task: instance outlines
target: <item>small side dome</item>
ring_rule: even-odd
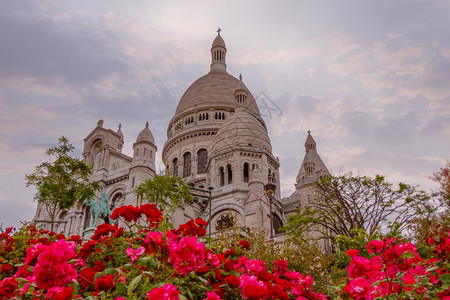
[[[136,143],[143,142],[149,142],[153,144],[155,144],[154,138],[152,133],[149,128],[149,123],[147,122],[145,127],[138,136],[136,140]]]
[[[231,149],[235,147],[248,148],[246,147],[255,148],[264,151],[266,150],[270,152],[272,151],[271,144],[267,131],[265,127],[260,120],[259,120],[245,109],[238,110],[222,124],[218,131],[213,143],[213,152],[217,152],[228,149]]]

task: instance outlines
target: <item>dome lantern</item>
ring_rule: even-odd
[[[221,30],[219,27],[217,31],[218,33],[217,37],[214,40],[211,48],[212,62],[210,67],[212,72],[213,71],[225,71],[226,69],[226,52],[227,52],[225,43],[223,39],[220,34]]]
[[[239,77],[239,81],[235,91],[234,94],[236,105],[236,109],[237,109],[241,107],[246,107],[247,103],[248,93],[248,91],[245,85],[242,80],[242,76],[240,73]]]

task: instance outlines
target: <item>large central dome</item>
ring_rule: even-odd
[[[186,113],[192,110],[197,110],[207,108],[213,108],[234,109],[235,105],[234,92],[239,82],[239,80],[226,72],[226,71],[211,70],[209,73],[201,77],[197,80],[189,87],[181,98],[176,110],[175,116]],[[248,100],[248,109],[255,114],[260,115],[258,107],[251,93]]]

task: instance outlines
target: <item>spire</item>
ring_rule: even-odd
[[[311,150],[316,150],[316,143],[312,136],[311,135],[311,131],[309,130],[307,131],[308,135],[307,138],[305,142],[305,148],[306,152],[309,152]]]
[[[218,34],[214,40],[211,49],[212,60],[211,67],[210,65],[211,70],[221,71],[225,71],[226,69],[226,52],[227,52],[225,43],[223,39],[220,34],[221,30],[222,31],[219,27],[217,31]]]
[[[325,176],[330,174],[328,170],[319,155],[316,150],[316,143],[311,134],[311,130],[307,130],[308,135],[305,142],[305,146],[306,152],[296,179],[297,185],[307,184],[311,182],[311,180],[318,180],[320,177]]]
[[[121,131],[122,126],[120,122],[119,124],[118,129],[116,132],[121,138],[122,141],[123,139],[123,133]]]

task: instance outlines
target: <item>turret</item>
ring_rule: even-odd
[[[316,150],[317,145],[311,134],[311,130],[308,130],[308,135],[305,142],[305,155],[296,180],[297,185],[307,184],[317,180],[321,177],[329,174],[329,172]]]
[[[135,143],[133,145],[133,151],[134,149],[133,158],[133,166],[144,166],[149,167],[153,170],[155,170],[155,156],[157,149],[154,139],[153,135],[149,128],[149,123],[147,122],[145,127],[138,136]]]

